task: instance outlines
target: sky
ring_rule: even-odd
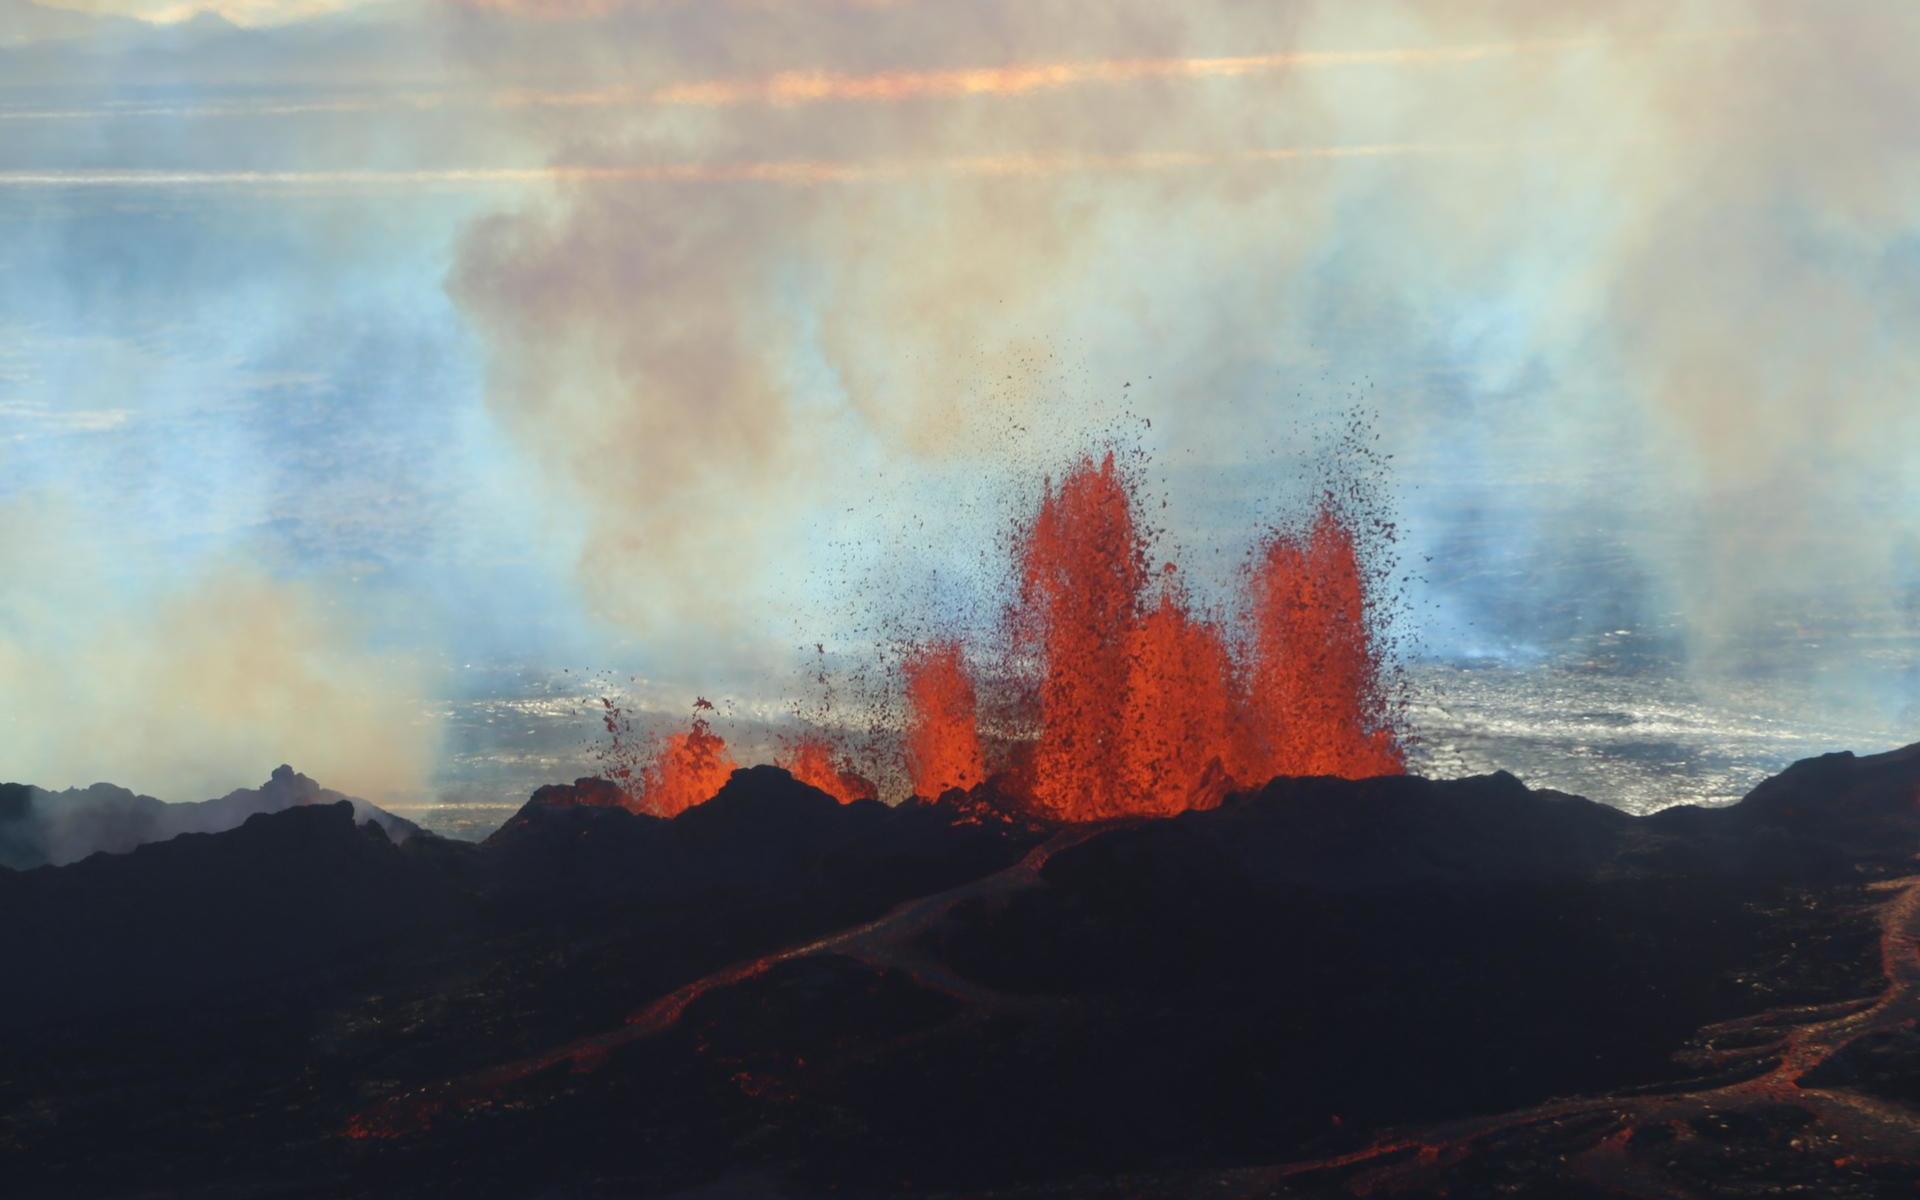
[[[391,802],[443,790],[454,743],[472,752],[471,703],[504,704],[559,670],[619,679],[666,712],[710,692],[774,721],[805,687],[813,647],[855,663],[886,627],[964,627],[986,611],[1010,507],[1078,449],[1117,435],[1146,448],[1198,586],[1221,586],[1250,537],[1297,505],[1327,431],[1364,411],[1390,460],[1417,656],[1526,672],[1591,660],[1596,637],[1641,637],[1632,669],[1713,689],[1789,692],[1822,730],[1920,731],[1920,88],[1920,18],[1889,2],[1161,2],[1102,0],[0,0],[0,774],[57,787],[108,779],[177,800],[255,783],[282,760],[340,789]]]

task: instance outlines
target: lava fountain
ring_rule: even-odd
[[[1019,541],[1020,590],[1014,625],[1016,642],[1037,653],[1044,664],[1038,689],[1038,726],[1031,757],[1034,800],[1061,817],[1088,819],[1131,811],[1134,799],[1125,787],[1122,766],[1124,702],[1131,674],[1128,640],[1147,575],[1145,546],[1133,519],[1130,491],[1109,453],[1099,465],[1083,458],[1057,486],[1046,485],[1037,514]]]
[[[1251,567],[1249,583],[1253,644],[1248,700],[1254,752],[1251,778],[1264,779],[1276,775],[1333,775],[1355,778],[1403,772],[1404,764],[1381,679],[1381,659],[1370,632],[1368,583],[1352,533],[1330,503],[1325,503],[1305,534],[1271,536]]]
[[[639,787],[632,806],[657,816],[672,817],[714,796],[737,768],[723,738],[712,730],[705,714],[714,710],[711,702],[698,698],[688,728],[666,736],[639,769]]]
[[[777,763],[798,781],[824,792],[845,805],[856,800],[875,798],[875,790],[871,783],[858,774],[832,738],[815,733],[791,740]]]
[[[1232,658],[1222,626],[1190,615],[1168,572],[1157,602],[1133,621],[1124,638],[1129,669],[1121,709],[1121,799],[1129,812],[1164,814],[1216,806],[1231,781],[1253,779],[1240,674]]]
[[[1378,582],[1348,514],[1359,491],[1326,491],[1309,521],[1262,538],[1247,560],[1234,620],[1197,610],[1173,562],[1151,568],[1152,541],[1136,518],[1136,480],[1107,455],[1080,457],[1057,482],[1046,481],[1037,507],[1012,540],[1014,594],[999,636],[1014,668],[993,686],[1007,689],[1019,717],[1001,739],[1006,762],[986,761],[968,647],[955,639],[919,644],[900,665],[900,748],[913,793],[930,798],[983,783],[999,767],[996,786],[1060,821],[1087,821],[1215,807],[1233,787],[1257,785],[1276,775],[1376,776],[1404,771],[1396,702],[1385,680],[1374,589]],[[649,757],[614,754],[609,777],[638,810],[669,817],[717,793],[736,764],[703,715],[713,707],[701,699],[689,727],[657,741]],[[811,733],[785,745],[780,764],[798,779],[848,803],[875,793],[834,739]],[[607,726],[619,746],[618,711],[608,702]]]
[[[1040,665],[1031,788],[1035,802],[1059,818],[1077,821],[1213,807],[1232,784],[1255,784],[1280,773],[1366,777],[1405,770],[1373,632],[1369,580],[1356,538],[1329,497],[1304,533],[1275,532],[1262,544],[1244,579],[1247,629],[1236,640],[1222,623],[1193,615],[1172,563],[1163,564],[1157,589],[1149,587],[1148,545],[1134,518],[1134,492],[1111,456],[1080,459],[1056,488],[1048,485],[1032,522],[1018,541],[1021,575],[1014,637]]]
[[[906,658],[902,671],[906,704],[905,753],[908,776],[915,794],[934,798],[953,788],[969,789],[987,778],[976,722],[976,696],[960,643],[953,640],[918,648]]]

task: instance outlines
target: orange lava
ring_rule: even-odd
[[[1227,629],[1192,613],[1168,563],[1158,595],[1149,602],[1148,546],[1134,518],[1132,489],[1109,453],[1100,463],[1083,457],[1056,487],[1049,485],[1019,545],[1020,596],[1015,637],[1040,662],[1031,785],[1034,800],[1057,817],[1076,821],[1163,814],[1216,806],[1230,786],[1257,783],[1278,774],[1325,774],[1354,778],[1401,773],[1404,766],[1381,678],[1381,664],[1370,626],[1369,581],[1355,537],[1329,503],[1304,534],[1269,537],[1248,573],[1244,663],[1237,661]]]
[[[779,765],[797,780],[828,794],[843,804],[874,797],[875,789],[855,772],[830,739],[809,734],[796,739],[788,745]]]
[[[906,702],[905,757],[913,793],[933,799],[953,788],[970,789],[987,777],[976,722],[976,697],[959,643],[943,642],[919,648],[907,658],[903,668]]]
[[[697,699],[695,712],[688,729],[668,736],[639,771],[640,790],[635,805],[642,811],[669,818],[715,796],[737,767],[721,737],[713,732],[702,712],[713,710],[710,702]]]
[[[1238,674],[1221,627],[1189,615],[1171,588],[1163,590],[1158,603],[1135,622],[1124,636],[1129,670],[1121,723],[1121,792],[1131,813],[1164,814],[1217,806],[1229,780],[1249,778]]]
[[[1056,814],[1069,819],[1095,819],[1133,811],[1132,799],[1124,785],[1122,729],[1130,669],[1128,634],[1135,622],[1147,573],[1144,543],[1133,520],[1130,491],[1109,453],[1099,465],[1084,457],[1055,488],[1049,483],[1021,545],[1019,634],[1038,649],[1044,664],[1039,690],[1039,725],[1032,758],[1034,798]]]
[[[1364,489],[1330,488],[1309,522],[1267,535],[1249,557],[1233,622],[1197,609],[1171,561],[1150,570],[1151,535],[1136,515],[1135,477],[1108,454],[1080,457],[1058,481],[1050,480],[1013,543],[1014,601],[999,632],[1011,654],[987,699],[997,754],[989,763],[968,647],[951,640],[921,644],[902,660],[904,770],[914,794],[927,798],[983,784],[995,770],[998,790],[1057,820],[1083,822],[1215,808],[1228,793],[1282,775],[1377,776],[1404,772],[1395,696],[1386,681],[1373,589],[1379,582],[1360,535],[1392,536],[1390,525],[1349,521]],[[625,713],[603,700],[612,747],[603,753],[604,773],[639,810],[670,817],[715,795],[736,765],[701,713],[713,707],[700,700],[691,727],[637,755]],[[833,739],[809,733],[785,745],[780,762],[794,777],[846,803],[878,794]],[[832,698],[822,668],[822,721]]]
[[[1249,582],[1253,643],[1249,699],[1254,777],[1263,779],[1276,775],[1331,775],[1354,778],[1404,772],[1404,759],[1392,729],[1368,622],[1367,581],[1352,534],[1331,507],[1323,507],[1305,536],[1274,535],[1254,564]]]

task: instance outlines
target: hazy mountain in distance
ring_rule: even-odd
[[[234,829],[254,814],[278,812],[301,805],[351,803],[356,823],[376,823],[397,843],[422,832],[419,827],[364,800],[323,787],[314,780],[282,764],[260,787],[234,790],[224,796],[200,802],[168,803],[106,782],[55,792],[22,783],[0,783],[0,866],[19,869],[76,862],[98,852],[124,854],[141,845],[170,839],[184,833],[211,833]]]

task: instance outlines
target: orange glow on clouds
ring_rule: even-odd
[[[1335,51],[1289,51],[1245,56],[1095,60],[927,70],[901,70],[862,74],[798,70],[782,71],[760,80],[708,81],[675,85],[652,91],[647,98],[658,104],[729,106],[748,104],[792,105],[832,101],[884,101],[973,96],[1006,97],[1086,85],[1108,85],[1147,80],[1229,78],[1290,69],[1348,66],[1443,65],[1580,48],[1597,44],[1593,38],[1565,38],[1527,42],[1504,42],[1454,46]]]
[[[153,187],[315,190],[525,186],[547,184],[611,185],[632,184],[766,184],[788,186],[877,183],[938,176],[1023,178],[1098,172],[1151,172],[1325,160],[1491,155],[1529,148],[1523,144],[1438,142],[1279,147],[1219,152],[1154,152],[1127,154],[1014,154],[864,162],[796,159],[734,162],[434,168],[409,170],[126,170],[120,169],[0,170],[0,188]]]

